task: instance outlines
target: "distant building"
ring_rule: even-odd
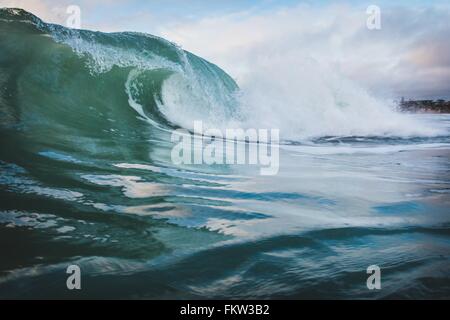
[[[450,113],[450,101],[446,101],[442,99],[436,100],[410,100],[406,101],[403,96],[399,103],[399,109],[404,112],[419,113]]]

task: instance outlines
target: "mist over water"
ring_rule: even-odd
[[[377,100],[356,84],[343,76],[311,59],[303,58],[296,56],[289,60],[289,56],[271,58],[260,62],[255,70],[245,77],[241,86],[242,92],[241,104],[245,111],[249,124],[258,127],[271,127],[282,128],[282,134],[285,139],[297,141],[326,136],[364,136],[393,137],[435,136],[446,133],[421,121],[396,112],[392,103]]]
[[[0,289],[1,298],[71,297],[104,298],[448,298],[450,290],[449,260],[450,248],[448,207],[450,203],[450,119],[448,115],[404,115],[396,112],[347,79],[321,66],[317,61],[288,56],[255,61],[258,66],[237,83],[221,69],[161,38],[135,33],[104,33],[72,30],[45,23],[22,10],[0,10],[0,236],[1,240]],[[172,163],[170,133],[176,127],[191,129],[196,119],[211,128],[279,128],[283,141],[280,150],[280,170],[276,176],[261,176],[256,167],[225,165],[176,166]],[[71,293],[65,287],[67,265],[78,264],[82,271],[83,291]],[[375,264],[381,266],[383,291],[369,291],[366,286],[366,267]]]

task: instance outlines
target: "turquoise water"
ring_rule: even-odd
[[[171,110],[176,101],[182,101],[177,112],[185,117],[207,117],[214,124],[239,114],[238,88],[233,79],[216,66],[160,38],[134,33],[107,34],[72,30],[45,23],[23,11],[1,10],[0,18],[0,297],[5,298],[329,298],[450,298],[450,163],[450,115],[405,115],[405,121],[418,121],[441,132],[433,135],[331,135],[306,139],[285,139],[281,143],[279,174],[272,176],[261,176],[257,167],[225,165],[175,166],[171,160],[170,130],[181,126]],[[66,267],[72,264],[80,265],[82,273],[82,291],[69,291],[66,287]],[[382,290],[370,291],[366,285],[366,267],[380,265]]]

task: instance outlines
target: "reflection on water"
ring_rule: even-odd
[[[155,131],[145,145],[133,143],[117,148],[118,143],[103,146],[107,158],[89,153],[93,145],[59,151],[56,145],[36,143],[31,151],[21,139],[27,157],[3,157],[0,163],[0,237],[3,244],[0,274],[0,297],[69,297],[70,293],[63,288],[67,264],[75,263],[81,266],[86,290],[76,294],[80,297],[196,298],[327,298],[448,297],[450,290],[449,258],[450,250],[449,208],[450,204],[450,139],[420,141],[393,141],[354,139],[322,141],[314,144],[287,144],[280,149],[280,173],[275,176],[260,176],[257,168],[242,166],[205,166],[175,167],[170,161],[170,146],[164,133]],[[382,269],[383,290],[375,292],[366,289],[366,267],[377,263]],[[449,117],[437,116],[434,120],[442,126]],[[92,142],[101,146],[103,142]]]

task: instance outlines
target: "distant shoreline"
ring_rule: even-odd
[[[405,100],[403,97],[398,103],[398,107],[402,112],[417,113],[450,113],[450,102],[442,99],[436,100]]]

